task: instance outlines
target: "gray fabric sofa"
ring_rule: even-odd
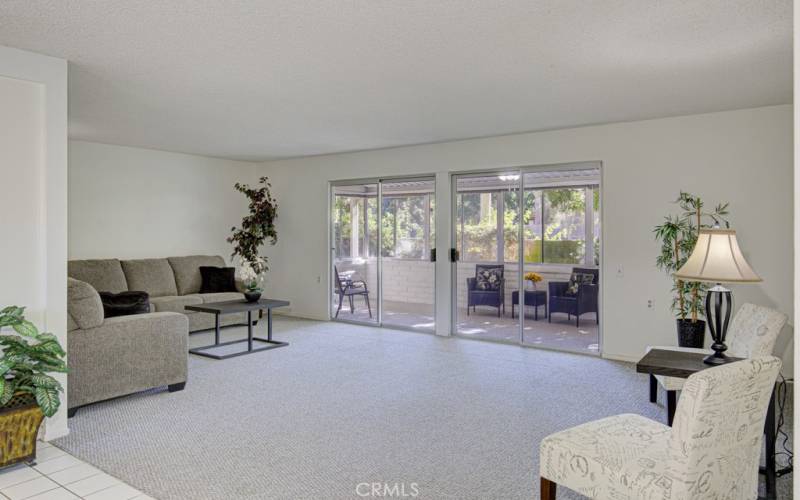
[[[225,260],[220,256],[207,256],[197,255],[164,258],[129,260],[108,259],[90,260],[73,260],[68,262],[68,277],[89,283],[99,292],[144,291],[150,295],[151,312],[176,312],[188,316],[190,332],[214,328],[214,316],[210,314],[185,311],[184,306],[240,299],[243,298],[242,289],[238,292],[212,293],[199,294],[202,282],[199,266],[225,267]],[[225,316],[220,317],[221,325],[246,324],[246,313]]]
[[[188,319],[185,315],[173,312],[157,312],[104,319],[103,307],[98,293],[89,283],[68,278],[68,330],[67,339],[69,372],[68,377],[68,416],[72,417],[80,406],[166,385],[171,392],[183,389],[187,379]]]

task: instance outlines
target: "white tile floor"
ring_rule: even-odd
[[[72,500],[76,499],[99,500],[146,500],[152,498],[94,467],[45,442],[38,442],[36,465],[32,466],[22,464],[0,471],[0,499],[17,500],[27,499],[34,500]]]

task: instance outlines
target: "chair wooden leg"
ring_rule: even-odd
[[[365,297],[366,304],[368,308],[369,314],[370,319],[372,319],[371,307],[370,304],[368,292],[364,295]]]
[[[557,484],[541,476],[541,483],[540,494],[541,500],[555,500],[556,496]]]
[[[337,310],[335,316],[335,318],[338,318],[339,313],[342,307],[343,300],[343,296],[341,293],[339,296],[339,301]]]
[[[658,385],[657,380],[654,375],[650,374],[649,377],[649,398],[651,403],[657,403],[657,389]]]
[[[669,390],[667,393],[667,415],[668,425],[671,427],[673,423],[676,408],[677,400],[677,391]]]
[[[351,310],[351,314],[354,314],[354,303],[353,296],[351,295],[348,296],[349,300],[350,310]]]

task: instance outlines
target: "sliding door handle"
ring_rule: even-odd
[[[450,251],[450,261],[453,262],[457,262],[459,259],[459,253],[456,248],[451,248]]]

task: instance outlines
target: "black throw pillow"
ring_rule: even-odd
[[[199,266],[202,279],[202,283],[200,293],[210,293],[233,292],[237,292],[235,280],[235,267],[230,267]]]
[[[150,312],[149,296],[147,292],[137,291],[124,291],[119,293],[103,292],[99,292],[104,311],[104,317],[109,318],[119,316],[141,314]]]

